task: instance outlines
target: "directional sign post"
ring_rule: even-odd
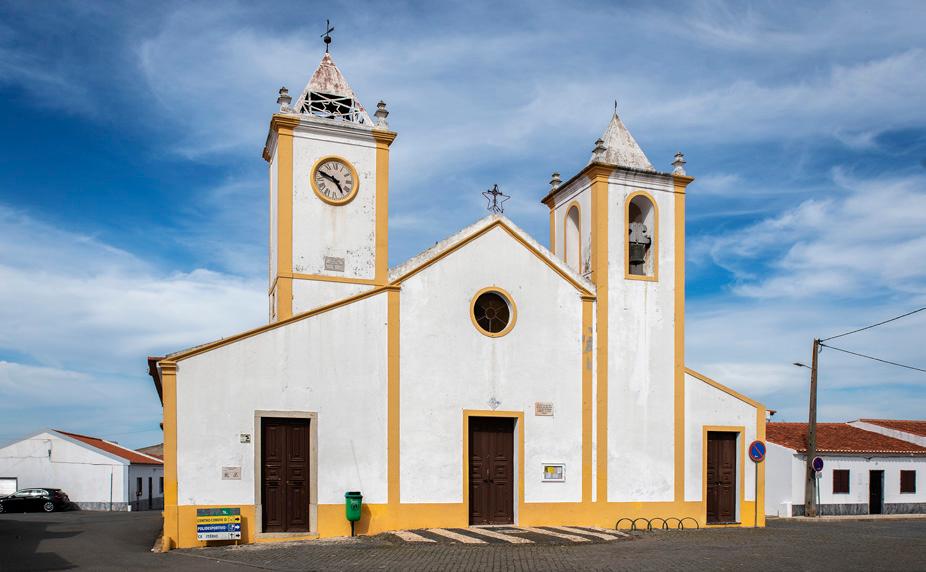
[[[239,540],[241,536],[241,521],[240,508],[209,508],[207,509],[197,509],[196,521],[197,529],[197,540]]]
[[[754,512],[754,528],[757,527],[758,519],[758,481],[759,463],[763,462],[765,458],[767,450],[766,445],[763,441],[755,440],[750,445],[748,449],[749,458],[754,462],[755,466],[754,477],[755,481]]]

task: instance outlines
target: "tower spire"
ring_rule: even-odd
[[[623,123],[618,114],[617,107],[617,100],[614,100],[614,112],[610,122],[604,133],[596,143],[596,147],[589,162],[599,162],[641,170],[656,171],[643,151]]]
[[[329,52],[326,51],[320,63],[293,108],[296,113],[311,115],[322,118],[372,126],[373,122],[356,96],[346,79],[336,65]]]

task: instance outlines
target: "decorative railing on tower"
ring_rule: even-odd
[[[367,114],[361,105],[353,97],[317,92],[308,92],[306,98],[300,100],[301,105],[294,111],[303,114],[308,114],[323,118],[347,121],[354,123],[363,124],[367,122]]]

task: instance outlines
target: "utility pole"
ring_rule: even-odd
[[[811,369],[809,405],[809,416],[807,440],[806,474],[805,493],[805,506],[804,515],[811,518],[817,516],[816,497],[816,488],[817,484],[816,473],[812,465],[814,459],[816,455],[817,380],[818,366],[818,355],[820,347],[820,340],[815,338],[813,342]]]

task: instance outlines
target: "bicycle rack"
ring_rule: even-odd
[[[645,531],[649,532],[657,529],[664,530],[686,530],[686,521],[693,523],[695,529],[701,529],[697,520],[691,517],[684,517],[680,518],[674,517],[657,517],[649,518],[639,517],[634,519],[625,517],[618,520],[615,525],[615,530],[622,530],[622,523],[626,521],[630,524],[629,529],[624,530],[637,531]]]

